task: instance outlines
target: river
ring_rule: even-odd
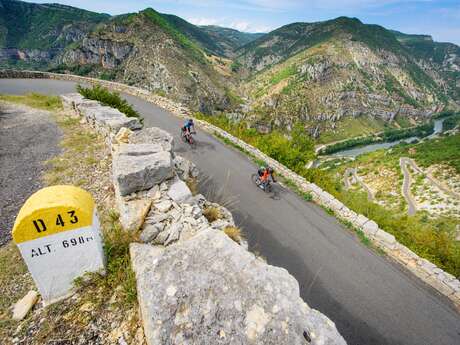
[[[402,142],[410,143],[421,138],[417,137],[410,137],[390,142],[384,142],[371,144],[363,146],[356,147],[339,151],[327,156],[328,157],[355,157],[361,154],[372,152],[379,149],[385,149],[397,145]],[[442,125],[445,119],[446,118],[442,118],[434,121],[434,132],[426,138],[431,138],[442,132]]]

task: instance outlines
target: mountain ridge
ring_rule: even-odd
[[[460,48],[454,44],[436,42],[428,35],[406,34],[374,24],[364,24],[357,18],[342,17],[314,23],[291,23],[264,34],[245,33],[232,29],[215,26],[196,26],[175,15],[160,13],[151,8],[137,12],[114,16],[99,14],[67,6],[32,4],[14,0],[0,0],[0,6],[11,9],[0,14],[0,67],[28,68],[78,74],[120,81],[132,85],[136,85],[187,104],[193,109],[212,114],[224,113],[233,119],[243,119],[253,125],[262,124],[264,130],[276,128],[289,131],[296,122],[302,122],[307,133],[315,137],[337,133],[351,125],[357,131],[370,129],[381,130],[386,126],[395,127],[426,121],[431,115],[444,109],[457,109],[460,105]],[[18,31],[12,23],[20,16],[25,27]],[[35,36],[39,38],[28,44]],[[30,17],[25,13],[36,13]]]

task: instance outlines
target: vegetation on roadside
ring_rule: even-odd
[[[399,242],[405,245],[422,257],[426,258],[445,270],[456,276],[460,276],[460,243],[455,241],[458,219],[449,213],[445,215],[431,216],[425,211],[421,210],[413,216],[408,216],[403,198],[387,192],[376,194],[377,201],[385,201],[384,204],[368,201],[367,192],[345,189],[342,183],[343,173],[349,167],[357,168],[370,179],[393,179],[386,181],[394,186],[392,190],[399,191],[400,187],[398,183],[402,177],[399,166],[399,157],[406,156],[414,159],[421,166],[428,167],[438,163],[453,167],[460,174],[460,153],[458,149],[460,145],[460,135],[456,135],[437,138],[414,144],[402,144],[394,147],[390,150],[380,150],[359,156],[353,162],[333,162],[327,165],[327,170],[313,169],[307,172],[304,176],[332,194],[354,211],[361,213],[377,222],[381,228],[395,236]],[[414,181],[415,187],[424,176],[419,174]],[[381,177],[379,172],[385,172]]]
[[[211,223],[221,218],[221,214],[219,208],[212,206],[208,207],[203,210],[203,216]]]
[[[297,169],[301,169],[310,161],[314,158],[314,145],[310,138],[307,136],[303,127],[300,123],[294,125],[289,138],[279,131],[274,131],[268,134],[259,134],[255,128],[248,128],[248,124],[243,121],[235,122],[230,120],[224,116],[211,116],[198,113],[195,116],[219,127],[250,144],[266,154],[289,167]]]
[[[460,113],[459,113],[444,120],[443,125],[443,129],[442,127],[443,132],[446,131],[453,129],[459,126],[460,126]]]
[[[223,231],[227,236],[237,243],[240,244],[243,239],[242,230],[239,228],[235,226],[226,226]]]
[[[98,84],[94,84],[92,88],[86,88],[80,85],[77,85],[77,91],[84,97],[89,99],[98,101],[105,105],[115,108],[129,117],[140,118],[140,115],[125,99],[121,98],[120,94],[114,91],[110,91],[106,88]]]
[[[12,95],[0,94],[0,100],[10,102],[23,104],[31,107],[49,111],[62,109],[62,105],[60,100],[58,96],[47,96],[36,93],[29,93],[25,95]]]

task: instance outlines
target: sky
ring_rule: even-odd
[[[108,13],[113,15],[138,11],[148,7],[152,7],[159,12],[173,14],[181,17],[194,24],[201,25],[217,25],[249,32],[266,32],[293,22],[312,22],[330,19],[340,16],[356,17],[365,23],[382,25],[387,28],[401,31],[406,33],[429,34],[437,41],[452,42],[460,45],[460,0],[302,0],[238,0],[234,1],[208,0],[197,1],[191,0],[142,0],[138,1],[114,0],[52,0],[44,1],[36,0],[28,2],[44,3],[56,2],[98,12]]]

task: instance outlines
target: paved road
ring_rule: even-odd
[[[411,164],[409,159],[404,157],[400,157],[400,166],[403,173],[403,178],[402,193],[408,205],[408,215],[414,215],[417,211],[415,201],[412,196],[410,188],[411,186],[412,181],[412,177],[408,169],[407,168],[407,164]]]
[[[372,344],[451,345],[460,344],[460,317],[446,299],[387,259],[374,253],[363,245],[334,219],[314,204],[305,202],[289,191],[282,191],[280,200],[271,200],[251,183],[250,176],[256,169],[255,165],[240,153],[225,146],[207,134],[199,133],[197,137],[199,145],[193,152],[185,146],[178,145],[182,155],[191,159],[206,173],[210,175],[210,183],[224,185],[238,201],[234,211],[236,221],[243,226],[252,250],[256,250],[266,257],[269,263],[284,267],[300,282],[301,296],[313,307],[328,315],[335,323],[349,344]],[[74,91],[72,82],[41,80],[0,80],[0,93],[20,93],[31,91],[54,94]],[[130,96],[125,96],[144,116],[146,126],[158,126],[177,135],[180,121],[168,113],[148,103]]]
[[[345,188],[348,189],[351,187],[350,179],[352,178],[366,191],[368,196],[368,200],[372,201],[374,200],[374,196],[372,191],[357,174],[357,169],[355,168],[347,168],[344,173],[344,180]]]

